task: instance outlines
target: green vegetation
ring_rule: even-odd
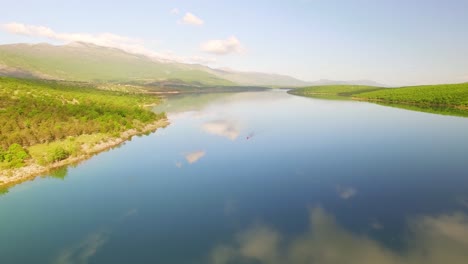
[[[93,144],[110,137],[118,137],[123,132],[130,129],[140,130],[147,125],[165,117],[165,113],[157,114],[142,106],[158,104],[160,99],[154,96],[131,93],[99,90],[79,83],[24,80],[0,77],[0,169],[22,167],[30,156],[37,162],[45,164],[61,160],[73,155],[77,155],[84,144]]]
[[[0,149],[0,169],[11,168],[18,168],[24,166],[24,162],[29,156],[29,155],[24,148],[20,145],[16,143],[15,143],[11,145],[6,150]]]
[[[68,157],[71,156],[73,157],[79,155],[83,148],[89,148],[97,144],[106,140],[110,136],[104,133],[97,133],[93,134],[87,134],[74,137],[67,137],[66,139],[40,144],[33,145],[28,148],[29,155],[40,165],[45,165],[51,163],[55,161],[59,161]]]
[[[314,86],[290,90],[289,93],[297,95],[308,96],[314,97],[317,96],[337,96],[348,97],[357,94],[379,90],[384,89],[377,87],[370,86],[354,85],[327,85],[323,86]]]
[[[461,108],[468,107],[468,83],[462,84],[432,85],[405,87],[390,89],[381,89],[381,90],[368,93],[362,93],[356,96],[363,99],[377,101],[382,101],[392,103],[409,104],[425,106],[447,106],[457,108]]]
[[[291,90],[288,93],[299,95],[313,97],[322,97],[323,95],[332,96],[340,96],[346,99],[362,100],[374,102],[385,105],[413,110],[447,115],[468,116],[468,82],[461,84],[451,84],[433,85],[415,86],[396,88],[383,88],[368,86],[362,86],[340,85],[308,87]]]

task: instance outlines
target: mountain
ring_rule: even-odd
[[[128,53],[119,49],[98,46],[87,43],[74,43],[69,45],[57,46],[46,44],[22,44],[0,45],[0,75],[23,77],[32,77],[48,79],[95,82],[128,82],[149,83],[170,81],[175,82],[181,82],[196,85],[234,85],[234,83],[204,71],[180,63],[160,62],[146,56]]]
[[[244,72],[227,69],[213,69],[206,67],[206,71],[216,76],[239,84],[239,85],[260,86],[293,87],[308,86],[310,83],[289,76],[277,74],[272,74],[256,72]]]
[[[309,82],[308,86],[315,86],[334,85],[360,85],[367,86],[384,87],[388,87],[388,85],[383,84],[370,80],[358,80],[344,81],[340,81],[324,79],[320,79],[320,80],[312,82]]]
[[[104,47],[88,43],[78,42],[66,45],[58,46],[47,44],[18,44],[0,45],[0,75],[8,76],[93,82],[130,82],[158,84],[164,83],[171,85],[182,84],[186,85],[223,86],[238,85],[253,86],[305,86],[309,83],[284,75],[259,73],[255,72],[242,72],[230,70],[213,69],[203,65],[177,63],[175,62],[159,61],[143,55],[129,53],[116,48]]]
[[[43,43],[39,44],[16,44],[0,45],[0,76],[11,76],[25,78],[34,78],[92,82],[109,82],[166,85],[199,86],[237,86],[300,87],[306,86],[347,84],[377,86],[383,87],[386,86],[369,80],[347,81],[321,80],[313,82],[307,82],[285,75],[254,72],[244,72],[227,69],[214,69],[203,65],[182,63],[166,61],[160,61],[143,55],[130,53],[116,48],[98,46],[90,43],[77,42],[66,45],[57,46]]]

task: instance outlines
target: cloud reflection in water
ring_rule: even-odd
[[[337,186],[337,190],[339,197],[346,200],[351,198],[357,194],[357,190],[355,188],[351,187],[347,187]]]
[[[109,237],[109,233],[105,231],[101,231],[93,234],[91,234],[78,244],[72,247],[66,249],[61,252],[57,259],[55,263],[60,264],[84,264],[89,262],[89,259],[95,255],[101,247],[107,243]]]
[[[379,242],[364,235],[355,234],[346,230],[338,225],[333,217],[320,208],[314,208],[310,214],[310,229],[305,234],[288,240],[279,232],[265,225],[258,225],[236,235],[231,243],[227,245],[219,245],[212,250],[211,259],[213,264],[242,263],[254,263],[277,264],[283,263],[300,264],[318,263],[323,264],[402,264],[414,264],[418,263],[431,264],[441,263],[462,264],[468,263],[468,217],[460,212],[449,215],[417,217],[409,222],[408,248],[401,253],[387,248]]]
[[[227,120],[218,120],[214,121],[208,122],[202,125],[202,130],[210,134],[221,136],[227,138],[231,140],[236,140],[240,133],[240,129],[239,127],[235,122]]]
[[[92,258],[109,242],[112,232],[112,231],[116,224],[121,224],[125,222],[128,218],[137,215],[138,211],[135,207],[124,212],[121,216],[117,217],[117,221],[113,224],[109,225],[107,228],[103,228],[95,232],[91,233],[81,240],[76,244],[67,247],[61,250],[53,263],[60,264],[84,264],[89,263]]]
[[[196,152],[192,152],[185,155],[185,157],[188,163],[192,164],[195,163],[203,157],[205,156],[206,152],[204,151],[194,151]]]

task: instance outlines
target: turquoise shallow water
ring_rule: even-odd
[[[332,263],[468,263],[468,119],[415,112],[360,102],[320,100],[293,96],[280,91],[250,93],[174,96],[161,107],[168,112],[171,125],[148,136],[137,137],[118,148],[108,151],[52,177],[46,176],[14,187],[0,197],[0,263]]]

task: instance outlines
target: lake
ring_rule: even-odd
[[[181,95],[173,96],[155,110],[167,110],[171,125],[147,136],[137,137],[121,146],[79,164],[16,186],[0,195],[0,263],[215,263],[341,263],[468,263],[468,119],[417,112],[362,102],[325,100],[292,96],[283,91]]]

